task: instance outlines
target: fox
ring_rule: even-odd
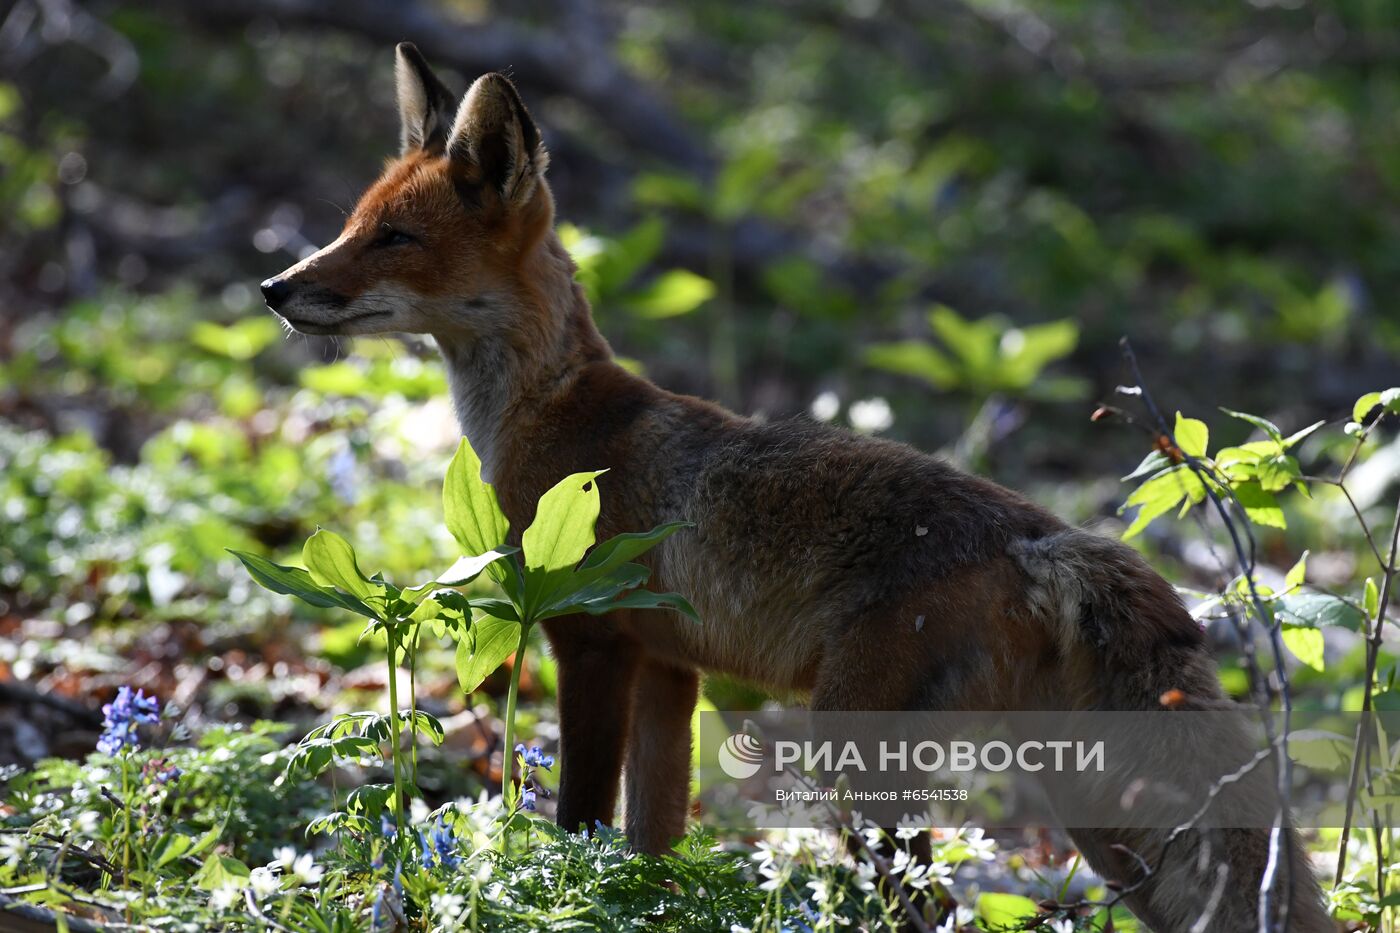
[[[1159,710],[1170,693],[1175,708],[1211,710],[1228,707],[1204,634],[1173,587],[1127,544],[1067,524],[1019,494],[906,445],[805,420],[771,421],[742,416],[709,401],[669,392],[618,364],[594,321],[573,262],[557,236],[544,139],[511,80],[499,73],[482,74],[459,100],[411,43],[396,46],[395,85],[401,130],[399,152],[362,196],[335,241],[260,284],[266,305],[296,331],[313,335],[430,334],[443,358],[455,414],[514,530],[529,526],[538,498],[566,474],[607,468],[597,528],[600,538],[682,520],[693,524],[645,556],[655,585],[687,596],[701,623],[663,609],[550,620],[542,624],[557,665],[561,771],[556,821],[571,830],[613,823],[620,796],[624,831],[636,851],[662,854],[684,833],[689,807],[692,717],[703,671],[731,674],[781,695],[805,697],[812,710]],[[1157,933],[1333,930],[1303,848],[1287,826],[1280,839],[1264,829],[1226,830],[1214,843],[1153,830],[1068,830],[1091,867],[1123,887],[1125,904]],[[1259,890],[1270,872],[1288,881],[1261,916]]]

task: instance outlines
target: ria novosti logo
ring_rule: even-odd
[[[731,735],[719,748],[717,757],[721,768],[731,778],[742,780],[752,777],[761,769],[764,755],[764,745],[755,737],[746,733],[737,733]]]

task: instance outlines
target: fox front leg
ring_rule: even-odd
[[[625,774],[625,828],[634,850],[653,854],[664,854],[684,832],[690,793],[691,719],[699,694],[699,677],[695,670],[649,659],[643,661],[637,679]]]
[[[632,710],[633,688],[641,655],[635,643],[606,623],[590,616],[565,616],[543,622],[558,665],[558,703],[560,722],[560,783],[556,822],[570,831],[591,830],[599,823],[611,824],[615,813],[623,756]]]

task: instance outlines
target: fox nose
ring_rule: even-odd
[[[284,279],[270,278],[261,283],[260,287],[266,303],[268,307],[275,311],[283,304],[292,291],[292,285]]]

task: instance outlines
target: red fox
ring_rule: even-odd
[[[1150,710],[1169,692],[1188,710],[1227,706],[1202,634],[1172,588],[1129,547],[1068,526],[1017,494],[902,445],[803,422],[766,424],[658,387],[614,362],[557,236],[542,137],[511,81],[496,73],[479,77],[459,104],[411,44],[401,44],[395,59],[402,151],[361,199],[336,241],[261,285],[267,304],[297,331],[310,334],[431,333],[445,361],[456,413],[514,529],[526,528],[539,495],[570,472],[607,468],[599,537],[687,519],[695,528],[671,538],[649,556],[656,585],[687,595],[704,621],[698,625],[666,611],[545,622],[558,665],[562,771],[557,821],[570,829],[612,821],[625,766],[624,824],[637,850],[663,852],[683,833],[688,804],[692,712],[702,670],[726,672],[778,691],[807,694],[814,710]],[[1156,867],[1127,904],[1156,931],[1332,930],[1305,854],[1290,831],[1282,839],[1288,885],[1266,923],[1257,916],[1258,891],[1270,857],[1268,830],[1234,830],[1214,849],[1187,840],[1168,847],[1165,831],[1079,830],[1074,838],[1097,871],[1131,886],[1144,864]]]

